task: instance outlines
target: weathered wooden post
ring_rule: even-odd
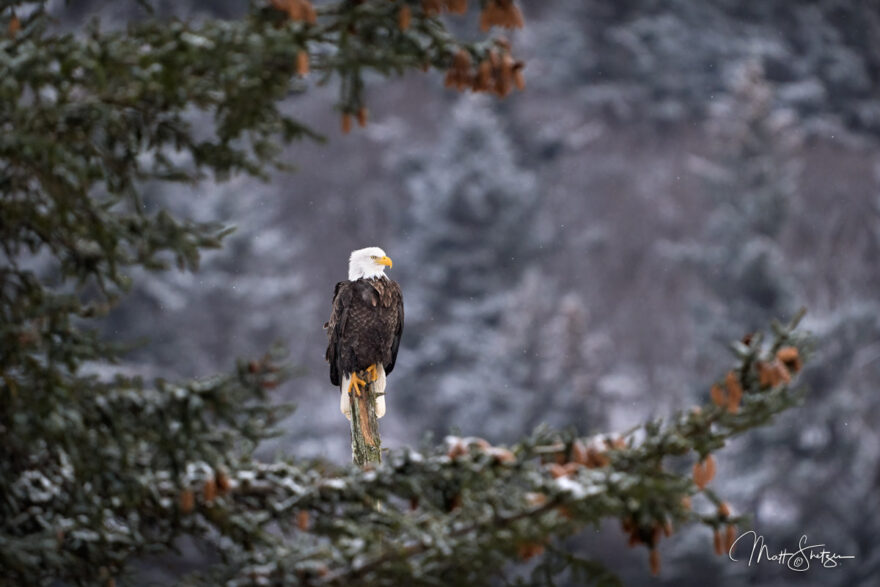
[[[368,382],[360,394],[349,391],[349,402],[351,413],[351,436],[352,458],[355,464],[362,467],[370,463],[381,463],[381,441],[375,407],[376,390],[375,385],[376,381],[371,381],[366,372],[360,372],[357,376]]]

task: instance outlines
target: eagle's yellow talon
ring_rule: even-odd
[[[348,389],[349,395],[352,391],[352,388],[354,388],[356,395],[359,396],[361,395],[361,386],[367,385],[367,381],[360,378],[356,372],[351,374],[351,378]]]
[[[376,364],[371,364],[366,370],[366,373],[369,375],[371,383],[377,381],[379,376]]]

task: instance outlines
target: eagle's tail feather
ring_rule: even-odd
[[[383,365],[377,363],[377,377],[373,384],[376,396],[375,405],[377,418],[382,418],[386,411],[385,397],[386,379],[386,375]],[[348,391],[352,378],[352,374],[348,374],[343,377],[340,388],[341,393],[340,402],[340,409],[343,415],[349,420],[351,419],[351,410]]]
[[[386,411],[385,399],[386,377],[384,367],[380,362],[377,366],[378,376],[374,384],[373,383],[376,396],[375,405],[377,418],[382,418]]]
[[[340,389],[341,393],[340,402],[340,409],[343,415],[349,420],[351,420],[351,410],[348,391],[351,378],[350,374],[348,375],[344,375]]]

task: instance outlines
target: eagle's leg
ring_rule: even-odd
[[[361,394],[361,387],[367,385],[367,381],[359,377],[358,372],[353,372],[351,375],[351,379],[347,391],[350,395],[353,387],[355,392],[359,397]]]
[[[378,380],[379,376],[376,364],[371,364],[366,370],[366,372],[369,376],[369,381],[374,382]]]

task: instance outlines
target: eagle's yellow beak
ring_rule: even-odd
[[[392,267],[392,260],[388,257],[386,256],[382,256],[384,257],[377,258],[375,262],[378,264],[383,265],[390,267]]]

